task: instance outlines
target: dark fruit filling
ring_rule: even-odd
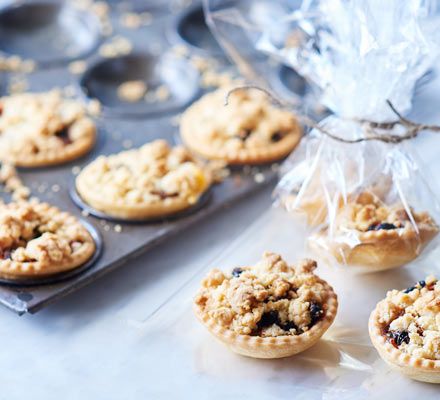
[[[391,223],[382,223],[378,224],[374,224],[369,227],[367,231],[371,231],[386,230],[390,230],[397,229],[398,227]]]
[[[8,248],[4,248],[6,249],[0,249],[0,259],[2,260],[6,260],[11,259],[12,251],[12,249]]]
[[[286,332],[292,330],[290,329],[295,329],[298,334],[302,333],[293,321],[288,321],[284,323],[280,320],[278,312],[274,309],[263,314],[260,320],[257,324],[257,328],[260,332],[261,329],[269,327],[275,324],[280,328]],[[311,321],[308,328],[310,328],[320,320],[323,318],[324,312],[321,305],[317,303],[311,303],[309,308]]]
[[[70,126],[67,126],[57,131],[55,135],[62,141],[64,145],[68,145],[72,143],[73,143],[70,137],[69,136],[69,130]]]
[[[270,138],[271,142],[278,142],[283,139],[284,135],[285,136],[283,132],[278,131],[274,133],[273,133]]]
[[[402,344],[403,343],[404,343],[408,344],[410,340],[409,336],[408,331],[388,331],[387,335],[391,344],[396,348]]]
[[[312,302],[309,308],[311,319],[310,327],[312,326],[321,319],[324,313],[320,304]]]
[[[171,198],[176,197],[179,195],[177,192],[171,193],[166,193],[165,191],[161,190],[154,190],[150,192],[152,193],[151,194],[159,196],[161,200],[163,200],[167,198]]]
[[[243,271],[241,268],[237,267],[232,270],[232,276],[235,277],[239,277]]]
[[[420,281],[416,283],[417,284],[404,290],[404,293],[409,293],[417,288],[422,288],[426,286],[426,282],[423,280]]]

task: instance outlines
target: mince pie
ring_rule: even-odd
[[[79,101],[63,98],[59,90],[53,90],[49,92],[16,94],[0,98],[0,161],[6,161],[19,167],[39,167],[64,163],[78,158],[86,153],[93,147],[96,137],[96,128],[94,123],[86,114],[86,108]]]
[[[194,301],[194,310],[197,317],[215,337],[239,354],[257,358],[279,358],[291,356],[312,346],[327,330],[335,318],[337,309],[337,297],[330,286],[313,272],[317,265],[315,261],[304,260],[296,266],[288,265],[279,255],[267,252],[263,255],[263,259],[254,266],[237,267],[229,274],[216,269],[212,270],[202,282],[202,286]]]
[[[270,102],[265,94],[256,90],[238,90],[230,94],[228,106],[224,104],[227,90],[220,89],[208,94],[195,103],[183,114],[180,128],[182,140],[189,149],[208,159],[222,160],[231,165],[258,164],[273,162],[284,158],[296,147],[301,137],[301,129],[297,120],[290,112],[274,107]]]
[[[440,383],[440,283],[434,276],[430,276],[403,291],[393,290],[388,292],[386,298],[378,303],[369,320],[369,331],[372,342],[382,358],[393,367],[413,379],[426,382]]]
[[[416,258],[426,246],[438,233],[438,227],[434,221],[427,212],[416,212],[411,209],[409,214],[405,208],[400,204],[390,207],[386,206],[376,196],[369,192],[363,192],[339,209],[333,225],[324,228],[309,238],[310,246],[320,252],[330,252],[338,263],[368,268],[368,270],[384,270],[400,266],[408,263]]]
[[[75,217],[48,204],[35,201],[21,201],[4,204],[0,204],[0,278],[18,282],[22,279],[47,277],[74,269],[82,265],[92,257],[95,251],[95,243],[89,232]]]
[[[166,217],[187,209],[195,205],[211,185],[211,173],[183,147],[170,147],[165,140],[157,140],[146,144],[139,148],[112,155],[99,157],[84,168],[76,179],[76,189],[81,197],[87,204],[111,217],[127,219],[137,219]]]

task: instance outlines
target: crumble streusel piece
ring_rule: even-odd
[[[84,226],[73,216],[47,204],[34,200],[0,204],[0,277],[18,281],[24,278],[31,278],[45,277],[79,267],[92,257],[95,250],[95,244],[90,234]]]
[[[139,148],[108,156],[101,156],[84,168],[82,172],[77,176],[76,187],[83,200],[96,209],[104,212],[110,216],[132,219],[167,216],[195,205],[204,192],[208,189],[211,183],[211,174],[191,154],[182,147],[170,147],[165,140],[157,140],[146,144]]]
[[[212,270],[203,281],[194,303],[197,316],[218,338],[228,344],[239,353],[256,357],[276,358],[294,354],[305,349],[294,340],[302,337],[309,347],[325,332],[335,317],[337,302],[333,290],[313,272],[316,267],[316,262],[312,260],[304,260],[296,266],[289,265],[277,254],[266,252],[260,262],[253,266],[234,268],[230,275],[216,269]],[[232,338],[247,337],[265,339],[272,343],[271,339],[291,337],[292,342],[290,348],[283,342],[281,354],[275,350],[264,355],[258,347],[254,349],[244,349],[228,341]],[[307,343],[306,338],[313,338],[313,343]]]
[[[233,92],[230,96],[228,105],[225,105],[225,96],[228,91],[224,89],[219,89],[214,92],[207,94],[185,111],[181,120],[181,136],[186,145],[195,152],[209,159],[222,160],[230,164],[260,164],[280,160],[289,154],[297,145],[301,137],[301,130],[297,120],[290,112],[274,107],[263,92],[252,90],[242,90]]]
[[[22,167],[32,167],[52,165],[67,162],[82,156],[92,148],[95,142],[96,132],[95,123],[87,116],[85,107],[78,101],[71,99],[63,98],[59,90],[53,90],[49,92],[16,94],[0,98],[0,160]]]

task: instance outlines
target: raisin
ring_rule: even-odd
[[[55,133],[56,136],[62,141],[64,145],[68,145],[72,143],[72,141],[69,135],[69,126],[65,126],[67,127],[64,127]]]
[[[396,228],[398,227],[391,223],[382,223],[378,224],[374,224],[370,226],[367,230],[369,231],[374,230],[376,231],[381,230],[389,230],[398,229]]]
[[[321,319],[324,313],[320,304],[312,302],[310,305],[309,309],[311,321],[310,326],[312,326]]]
[[[282,132],[278,131],[274,133],[273,133],[270,138],[271,142],[279,142],[282,138],[283,140],[284,134]]]
[[[421,288],[420,289],[426,286],[426,282],[423,280],[416,282],[416,285],[409,287],[402,292],[407,293],[409,293],[417,288]]]
[[[391,343],[392,343],[394,347],[396,347],[393,342],[394,341],[397,346],[399,346],[403,343],[404,343],[408,344],[410,340],[409,336],[408,331],[402,330],[404,331],[389,331],[388,334]]]
[[[237,267],[232,270],[232,275],[235,277],[239,277],[243,271],[241,268]]]
[[[260,320],[257,324],[258,328],[262,329],[263,328],[270,326],[274,324],[278,325],[280,324],[278,312],[274,310],[272,310],[268,312],[265,312],[262,316]]]
[[[288,331],[292,329],[296,329],[294,330],[298,331],[298,327],[291,321],[287,321],[287,322],[283,324],[280,326],[284,331]]]

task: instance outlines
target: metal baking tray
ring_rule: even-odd
[[[96,96],[103,104],[103,113],[98,119],[98,142],[91,154],[65,165],[47,168],[19,170],[20,175],[35,196],[75,215],[82,218],[96,229],[96,237],[102,237],[102,252],[93,265],[89,265],[71,276],[62,277],[55,282],[36,285],[16,285],[0,284],[0,302],[19,314],[36,312],[45,306],[95,280],[152,247],[162,240],[183,230],[217,210],[255,191],[275,178],[277,169],[272,165],[232,170],[228,179],[213,187],[210,194],[197,209],[173,219],[137,224],[106,220],[84,214],[71,197],[74,172],[101,154],[108,154],[139,146],[156,138],[163,138],[175,143],[178,130],[174,121],[176,115],[204,92],[199,85],[199,74],[186,59],[171,57],[167,51],[174,45],[187,42],[190,50],[198,46],[207,46],[194,53],[217,56],[228,69],[227,60],[218,54],[219,50],[210,40],[194,41],[195,37],[204,29],[202,15],[196,12],[198,4],[176,12],[169,12],[166,1],[152,8],[153,23],[132,31],[120,24],[121,10],[138,9],[148,10],[148,2],[134,1],[111,7],[111,19],[114,31],[111,37],[101,35],[97,18],[86,10],[79,10],[68,2],[45,0],[28,0],[17,2],[2,2],[0,10],[0,51],[4,54],[17,54],[22,57],[35,59],[40,67],[25,77],[18,73],[4,73],[2,92],[7,94],[7,85],[24,78],[30,91],[42,91],[57,87],[67,87],[87,102],[88,96]],[[165,102],[154,104],[143,102],[128,104],[119,102],[115,94],[117,87],[123,80],[143,79],[151,89],[166,84],[170,91],[170,98]],[[133,44],[130,54],[114,58],[102,58],[97,49],[106,41],[110,41],[115,35],[124,36]],[[74,60],[85,60],[89,68],[84,73],[75,75],[69,72],[68,64]]]

